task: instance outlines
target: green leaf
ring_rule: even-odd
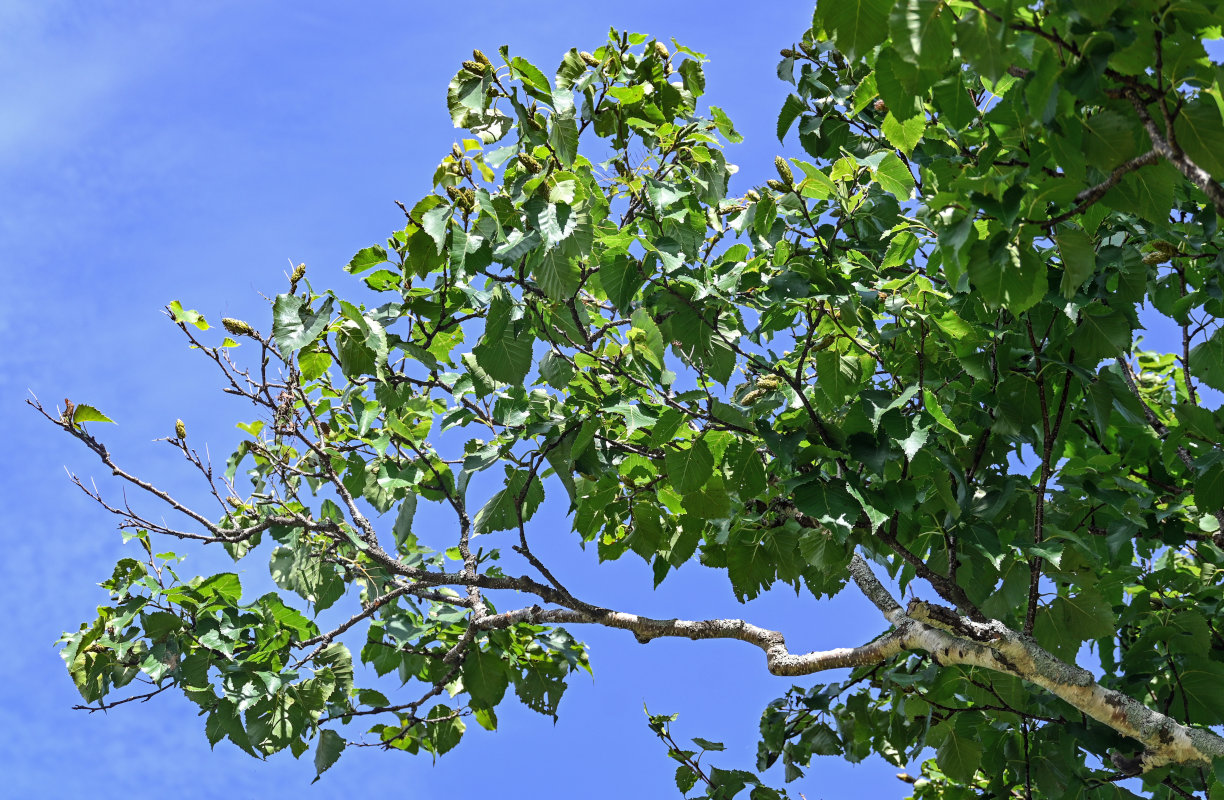
[[[948,13],[946,5],[938,0],[901,0],[892,14],[891,23],[893,44],[906,60],[920,66],[937,66],[946,63],[952,54],[952,15]]]
[[[970,125],[978,116],[978,110],[964,85],[959,73],[933,86],[933,97],[940,121],[954,131],[963,129]]]
[[[1076,362],[1081,365],[1093,367],[1103,359],[1116,357],[1121,353],[1129,351],[1131,336],[1130,323],[1123,312],[1110,309],[1098,303],[1081,310],[1081,321],[1069,338],[1069,342],[1076,352]]]
[[[989,305],[1006,308],[1016,313],[1026,310],[1038,302],[1047,292],[1048,280],[1045,262],[1028,250],[1021,251],[1016,245],[1009,242],[993,246],[986,242],[977,242],[970,253],[968,271],[971,282],[981,293],[982,297]]]
[[[1199,724],[1218,725],[1224,722],[1224,665],[1205,657],[1190,656],[1185,658],[1185,663],[1181,668],[1177,677],[1177,695],[1184,696],[1184,701],[1189,710],[1189,722]],[[1175,696],[1175,700],[1181,708],[1183,697]]]
[[[505,487],[493,495],[477,514],[472,523],[472,529],[475,534],[485,534],[496,531],[516,529],[521,517],[522,523],[529,521],[544,498],[543,488],[538,478],[532,476],[528,485],[527,481],[529,473],[524,470],[507,469],[507,479]]]
[[[461,673],[464,687],[472,699],[474,706],[479,707],[492,708],[500,703],[509,684],[509,673],[505,664],[495,653],[473,647],[465,657]]]
[[[908,437],[899,442],[900,445],[907,458],[912,459],[927,442],[929,435],[929,428],[924,428],[915,426]]]
[[[554,114],[551,121],[549,140],[554,152],[564,167],[568,168],[572,166],[577,155],[578,141],[578,132],[576,119],[572,108],[567,114]]]
[[[1174,198],[1176,186],[1181,180],[1181,175],[1168,163],[1159,163],[1144,167],[1125,176],[1120,183],[1105,196],[1103,202],[1118,210],[1130,213],[1157,224],[1162,224],[1168,219]]]
[[[443,204],[427,211],[421,215],[421,228],[434,243],[436,254],[440,254],[444,251],[446,239],[446,231],[451,219],[452,210]]]
[[[844,355],[832,349],[826,349],[816,355],[817,386],[827,400],[828,408],[838,408],[859,390],[862,379],[861,364],[857,359]]]
[[[693,788],[698,778],[698,774],[685,764],[682,764],[676,768],[675,777],[675,784],[682,794],[686,794]]]
[[[73,425],[88,422],[103,422],[114,423],[114,421],[105,415],[93,406],[85,404],[77,404],[73,412],[72,421]]]
[[[1096,255],[1093,239],[1079,227],[1061,230],[1055,237],[1061,258],[1064,271],[1060,287],[1061,292],[1065,298],[1071,299],[1086,280],[1094,274],[1096,267]]]
[[[481,368],[493,379],[515,386],[522,385],[531,366],[532,360],[532,338],[528,335],[516,337],[507,332],[491,340],[486,335],[473,350],[472,354]]]
[[[742,602],[754,599],[771,586],[778,578],[778,572],[785,560],[797,546],[795,534],[791,531],[778,530],[767,532],[747,528],[734,531],[726,545],[726,559],[728,574],[736,598]]]
[[[323,302],[317,311],[312,310],[302,298],[291,294],[282,294],[277,296],[273,308],[273,336],[279,349],[285,353],[297,350],[310,344],[316,340],[330,321],[333,309],[333,300],[329,297]]]
[[[340,692],[340,696],[347,696],[353,685],[353,674],[352,655],[345,644],[334,642],[325,647],[314,657],[314,664],[317,670],[328,669],[335,681],[336,690]]]
[[[530,710],[556,718],[556,711],[566,686],[565,682],[560,676],[546,672],[539,667],[532,669],[528,669],[524,674],[512,673],[516,695]]]
[[[1073,596],[1060,596],[1053,601],[1050,607],[1051,618],[1060,636],[1071,637],[1075,641],[1085,641],[1111,635],[1115,631],[1116,619],[1108,603],[1099,593],[1086,589]]]
[[[777,119],[776,132],[779,142],[783,142],[786,135],[795,121],[802,112],[806,110],[806,104],[796,95],[792,94],[787,96]]]
[[[726,748],[724,744],[720,742],[715,742],[699,737],[693,737],[692,741],[704,751],[715,751],[717,752],[724,751]]]
[[[1090,116],[1083,121],[1083,150],[1087,163],[1107,172],[1137,154],[1132,132],[1134,124],[1120,113],[1110,110],[1104,110]]]
[[[477,396],[483,397],[493,392],[497,385],[497,381],[484,370],[473,353],[463,353],[460,360],[470,377]]]
[[[345,270],[351,274],[359,274],[389,260],[387,254],[383,247],[375,245],[359,250],[345,267]]]
[[[874,174],[876,180],[881,187],[901,200],[908,199],[913,191],[916,185],[912,174],[904,162],[894,153],[889,152],[876,168]],[[893,143],[898,147],[908,152],[912,149],[912,145],[907,149]],[[918,120],[920,126],[925,125],[920,118],[913,118]],[[918,132],[918,138],[921,138],[921,127]]]
[[[563,302],[571,300],[575,297],[580,277],[579,263],[559,248],[555,248],[542,254],[532,265],[533,276],[547,296],[554,300]]]
[[[831,33],[838,49],[853,62],[885,39],[888,32],[888,17],[894,0],[819,0],[815,14],[825,29]]]
[[[689,493],[703,486],[713,473],[714,460],[710,449],[702,439],[698,439],[686,448],[673,448],[666,450],[665,461],[667,473],[676,489],[682,493]]]
[[[432,708],[426,718],[426,732],[428,748],[437,755],[445,754],[457,746],[466,728],[465,724],[458,718],[446,719],[452,716],[453,710],[445,705],[439,704]]]
[[[922,140],[926,127],[926,121],[923,115],[913,116],[902,122],[889,111],[882,124],[881,130],[885,137],[892,146],[901,151],[907,156],[911,155],[918,142]],[[892,189],[888,190],[902,197],[908,197],[908,193],[900,194]],[[888,154],[896,159],[895,154]],[[909,182],[913,183],[911,175]],[[880,185],[885,185],[882,180]]]
[[[332,356],[324,351],[305,351],[298,354],[299,367],[303,380],[308,382],[317,379],[327,372],[333,362]]]
[[[943,410],[938,399],[930,389],[923,388],[923,392],[924,408],[935,420],[941,426],[960,437],[963,441],[967,441],[969,437],[963,436],[952,421]]]
[[[412,533],[412,526],[417,506],[417,497],[415,493],[409,492],[402,502],[393,527],[392,533],[398,549],[402,550],[415,541],[415,537]]]
[[[954,727],[948,733],[936,751],[936,760],[942,770],[950,777],[966,784],[971,781],[982,760],[982,746],[976,738],[959,734]]]
[[[992,82],[998,81],[1005,73],[1010,64],[1009,57],[1004,39],[1008,29],[986,13],[977,9],[970,9],[961,14],[956,29],[956,41],[961,54],[978,73]]]
[[[169,305],[173,318],[176,323],[193,325],[200,330],[208,330],[210,326],[203,316],[197,311],[184,309],[179,300],[174,300]]]
[[[1177,116],[1174,127],[1178,144],[1196,164],[1206,170],[1218,181],[1224,180],[1224,121],[1215,102],[1204,96],[1199,96],[1185,105]]]
[[[817,477],[805,481],[795,488],[793,495],[795,506],[803,513],[819,522],[849,528],[854,526],[862,511],[859,502],[848,493],[843,482],[833,482]]]
[[[1218,463],[1200,474],[1195,483],[1195,496],[1196,504],[1201,511],[1213,513],[1224,509],[1224,463]]]
[[[550,350],[542,358],[539,365],[540,375],[546,383],[556,389],[561,390],[566,388],[574,375],[574,370],[568,359]]]
[[[608,298],[617,308],[623,311],[630,307],[634,297],[645,281],[637,260],[625,254],[616,254],[601,261],[598,276]]]
[[[541,70],[522,57],[513,57],[509,62],[512,69],[512,75],[520,79],[531,95],[550,105],[554,103],[551,85]]]
[[[724,111],[720,108],[716,106],[711,106],[710,110],[717,128],[722,135],[731,143],[739,143],[743,141],[743,137],[734,127],[733,123]]]
[[[1191,350],[1189,356],[1189,366],[1193,376],[1210,387],[1219,391],[1224,391],[1224,328],[1217,328],[1215,332],[1205,341],[1194,346]]]
[[[639,308],[632,313],[631,319],[633,326],[630,333],[631,337],[636,332],[640,332],[635,341],[640,345],[649,360],[657,367],[662,368],[665,354],[664,349],[664,342],[661,331],[648,312],[644,309]]]

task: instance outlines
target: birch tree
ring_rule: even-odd
[[[505,49],[462,62],[446,93],[459,136],[422,200],[402,205],[403,227],[352,257],[343,291],[320,288],[343,275],[299,266],[263,321],[209,320],[175,301],[166,312],[196,354],[215,365],[223,391],[250,401],[243,437],[225,464],[210,464],[185,424],[168,425],[166,442],[200,478],[205,506],[190,505],[114,460],[99,435],[107,416],[84,402],[35,409],[88,449],[131,495],[168,506],[152,514],[79,480],[141,550],[114,566],[97,618],[61,638],[62,655],[88,709],[179,691],[199,706],[209,742],[228,741],[254,756],[311,750],[320,776],[352,744],[462,758],[461,736],[473,724],[493,729],[503,702],[556,716],[570,674],[593,669],[580,636],[590,625],[623,629],[637,640],[730,638],[762,652],[758,680],[806,677],[763,711],[757,764],[719,763],[718,743],[681,738],[666,714],[647,720],[677,764],[676,785],[687,796],[777,798],[821,756],[923,763],[920,776],[901,775],[913,797],[1224,797],[1224,612],[1220,588],[1224,554],[1224,287],[1219,218],[1224,212],[1224,75],[1203,50],[1224,22],[1218,1],[821,0],[811,24],[782,49],[778,75],[790,86],[776,123],[780,155],[741,196],[729,194],[735,126],[721,109],[704,105],[703,55],[679,44],[616,31],[591,51],[569,49],[552,75]],[[741,601],[775,590],[815,598],[859,591],[879,610],[878,626],[827,652],[798,652],[753,619],[653,619],[616,606],[553,571],[531,548],[546,504],[597,559],[644,558],[659,585],[681,566],[722,572]],[[178,575],[167,538],[266,564],[279,591],[252,598],[234,574]],[[1158,319],[1178,332],[1167,349],[1150,350],[1141,333]],[[413,525],[426,504],[449,515],[444,530]],[[347,621],[321,628],[317,615],[335,606]],[[475,485],[493,486],[489,500],[470,504]]]

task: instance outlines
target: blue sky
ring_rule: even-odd
[[[178,416],[219,461],[227,455],[250,411],[220,393],[215,373],[186,347],[159,310],[174,298],[214,319],[233,315],[267,327],[266,295],[280,292],[289,263],[306,262],[315,287],[356,288],[340,269],[357,249],[381,241],[403,221],[394,199],[410,203],[428,190],[434,167],[456,138],[445,109],[445,85],[474,45],[492,53],[502,43],[550,71],[567,48],[595,49],[613,26],[678,40],[709,55],[707,101],[725,108],[748,140],[729,152],[748,184],[773,174],[774,121],[787,89],[774,74],[778,48],[793,43],[811,17],[808,2],[684,4],[626,0],[612,5],[533,1],[529,15],[508,3],[421,6],[413,3],[239,2],[0,0],[0,297],[0,333],[9,344],[0,355],[0,429],[7,444],[4,499],[10,515],[0,567],[1,632],[10,650],[0,662],[0,753],[5,753],[5,788],[12,797],[85,794],[98,800],[142,792],[179,797],[321,797],[354,790],[425,798],[460,785],[508,798],[575,792],[590,797],[673,796],[673,764],[646,727],[642,707],[681,714],[673,732],[728,742],[720,767],[751,767],[760,710],[793,682],[767,675],[760,652],[742,643],[658,641],[643,647],[624,632],[576,629],[591,646],[596,678],[574,679],[557,723],[508,703],[496,735],[473,729],[459,748],[438,761],[369,749],[350,752],[312,789],[309,757],[256,761],[226,743],[210,752],[193,706],[173,696],[95,716],[69,710],[79,699],[52,644],[62,631],[90,618],[105,594],[96,586],[124,550],[109,518],[68,483],[65,465],[116,497],[118,491],[79,444],[59,434],[22,404],[30,390],[51,406],[68,397],[97,406],[121,424],[104,432],[118,460],[190,500],[200,490],[164,443]],[[688,566],[652,593],[649,568],[632,558],[599,568],[554,512],[538,546],[593,600],[656,616],[740,616],[785,631],[793,649],[857,645],[883,630],[882,620],[852,590],[824,604],[778,592],[744,607],[736,605],[724,576]],[[857,795],[900,797],[904,787],[882,761],[856,767],[825,758],[791,789],[811,800]],[[181,547],[189,573],[233,569],[225,554]],[[237,565],[249,586],[260,585],[266,555]],[[841,678],[832,673],[798,681],[803,685]]]
[[[359,248],[378,242],[403,222],[394,200],[412,201],[427,192],[433,168],[456,138],[445,109],[445,85],[474,45],[492,53],[502,43],[550,71],[567,48],[595,49],[612,25],[676,40],[710,55],[708,101],[726,109],[748,140],[730,154],[752,181],[772,175],[774,119],[787,90],[774,74],[778,48],[794,43],[810,18],[809,3],[772,2],[744,15],[741,3],[532,3],[530,15],[502,3],[459,6],[399,3],[143,2],[0,2],[0,291],[6,300],[0,330],[8,344],[0,358],[0,421],[5,439],[7,526],[0,582],[6,613],[0,626],[11,651],[0,662],[0,752],[4,753],[6,794],[25,796],[86,794],[98,800],[141,792],[180,797],[329,796],[340,790],[395,791],[397,797],[431,797],[465,779],[472,790],[513,798],[576,790],[589,797],[674,796],[673,764],[646,727],[642,707],[681,714],[674,733],[729,742],[721,767],[751,767],[760,710],[793,683],[767,675],[761,652],[740,643],[637,642],[621,631],[576,630],[592,649],[596,677],[574,679],[557,723],[509,703],[496,735],[473,729],[459,748],[438,761],[370,749],[351,751],[312,789],[309,757],[256,761],[224,742],[210,752],[194,707],[173,696],[95,716],[69,710],[79,699],[52,644],[61,632],[90,617],[105,595],[97,586],[124,551],[111,519],[67,482],[65,465],[116,497],[118,491],[79,444],[53,430],[22,404],[29,390],[51,405],[67,397],[99,407],[121,424],[104,432],[116,458],[190,500],[201,492],[167,446],[150,441],[169,433],[177,416],[187,421],[193,438],[222,460],[240,435],[232,426],[251,412],[220,393],[215,377],[159,313],[174,298],[214,319],[235,315],[267,326],[268,310],[260,295],[280,292],[290,260],[306,262],[315,286],[356,287],[339,269]],[[741,616],[785,630],[793,647],[820,648],[862,643],[883,629],[877,614],[852,592],[824,605],[780,593],[740,608],[723,575],[688,567],[652,593],[646,565],[627,560],[598,568],[555,513],[542,544],[568,579],[594,599],[657,616]],[[902,786],[883,763],[855,767],[830,758],[794,787],[813,800],[856,792],[900,797]],[[188,573],[234,569],[225,554],[181,547]],[[237,566],[250,588],[266,578],[264,555]]]

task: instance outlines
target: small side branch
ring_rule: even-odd
[[[1050,228],[1082,213],[1098,201],[1119,183],[1127,175],[1149,165],[1157,163],[1161,155],[1155,148],[1127,161],[1115,168],[1105,180],[1080,192],[1075,198],[1075,204],[1071,209],[1048,219],[1026,219],[1024,222]]]

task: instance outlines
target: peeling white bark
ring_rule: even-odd
[[[1144,745],[1139,767],[1144,771],[1170,763],[1207,763],[1224,756],[1224,739],[1208,730],[1186,726],[1130,697],[1099,685],[1088,671],[1057,659],[1032,639],[994,620],[982,624],[959,616],[952,610],[917,601],[904,610],[875,576],[866,561],[856,553],[848,568],[857,586],[895,628],[863,646],[797,654],[789,653],[783,634],[737,619],[687,620],[650,618],[624,612],[602,610],[546,609],[537,605],[473,620],[472,627],[484,630],[507,627],[519,622],[563,624],[594,624],[631,631],[641,643],[664,637],[737,639],[763,649],[770,673],[785,676],[807,675],[826,670],[882,663],[906,650],[929,653],[940,665],[973,666],[1021,678],[1052,693],[1086,715]]]

